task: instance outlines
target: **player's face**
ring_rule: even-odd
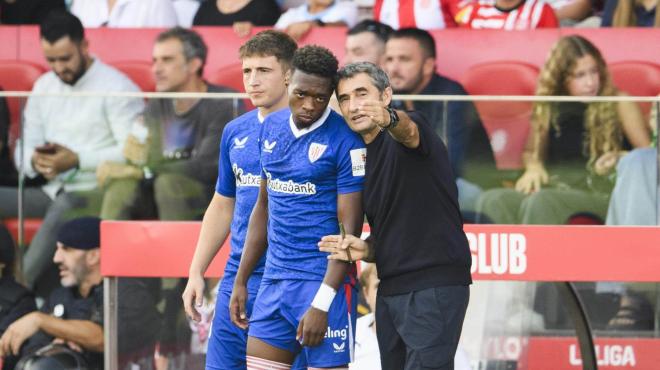
[[[171,38],[155,43],[152,54],[152,73],[154,77],[156,85],[156,91],[161,92],[174,92],[181,91],[188,82],[196,75],[198,60],[194,59],[189,61],[185,57],[182,43],[177,39]]]
[[[348,35],[346,39],[346,51],[344,61],[344,65],[357,62],[370,62],[376,65],[380,65],[384,54],[384,47],[383,42],[378,39],[372,32],[363,32],[353,35]]]
[[[65,83],[71,85],[75,84],[85,72],[87,67],[87,60],[88,52],[87,41],[84,40],[79,43],[74,42],[68,36],[61,38],[53,43],[51,43],[44,39],[41,39],[41,46],[45,57],[50,67],[60,80]]]
[[[600,90],[600,70],[596,61],[591,55],[586,55],[576,60],[575,65],[566,82],[568,91],[571,96],[597,96]]]
[[[71,287],[80,285],[85,279],[89,270],[86,261],[86,251],[68,247],[59,242],[58,241],[56,251],[52,260],[59,266],[60,280],[62,287]]]
[[[285,72],[281,64],[275,56],[253,56],[244,58],[242,61],[243,82],[245,90],[254,106],[259,107],[270,108],[286,98]]]
[[[339,107],[345,120],[353,131],[363,135],[372,133],[379,130],[378,126],[372,121],[370,117],[363,115],[360,111],[361,104],[367,101],[378,101],[382,102],[384,106],[388,105],[391,99],[391,89],[388,87],[382,94],[374,85],[370,76],[365,73],[360,73],[350,78],[340,80],[337,87]]]
[[[330,79],[306,73],[298,70],[294,70],[288,87],[289,101],[289,105],[294,122],[298,128],[305,128],[310,126],[322,116],[328,104],[333,91],[332,88],[332,82]]]
[[[396,38],[388,41],[386,47],[384,69],[389,77],[393,90],[397,93],[412,93],[422,89],[422,84],[425,65],[427,59],[418,42],[411,38]]]

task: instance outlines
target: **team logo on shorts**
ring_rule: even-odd
[[[311,143],[308,153],[308,157],[311,163],[313,163],[319,159],[323,154],[325,151],[327,147],[327,145],[325,145],[317,143]]]
[[[248,136],[247,136],[242,139],[236,138],[234,138],[234,148],[237,149],[241,149],[245,148],[246,143],[248,139]]]

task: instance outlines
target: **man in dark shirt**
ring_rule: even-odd
[[[457,192],[445,146],[422,116],[416,112],[406,112],[389,108],[392,92],[387,75],[372,63],[355,63],[340,69],[337,96],[342,113],[351,129],[361,135],[367,146],[366,172],[363,202],[372,235],[366,240],[350,236],[325,236],[319,245],[322,251],[333,253],[329,258],[343,260],[362,259],[376,262],[380,281],[376,309],[377,333],[383,369],[453,369],[453,360],[460,335],[469,297],[471,258],[457,199]]]
[[[125,144],[124,154],[130,163],[105,162],[96,170],[99,184],[106,186],[101,215],[103,219],[153,218],[154,214],[144,213],[145,209],[157,208],[157,216],[162,220],[189,220],[198,218],[203,214],[215,184],[219,151],[217,143],[224,127],[240,109],[235,109],[230,99],[154,99],[150,101],[143,115],[142,122],[136,122]],[[206,83],[201,77],[207,54],[207,48],[201,37],[194,31],[176,27],[161,33],[157,38],[153,51],[153,70],[157,92],[199,93],[231,92],[227,89]]]

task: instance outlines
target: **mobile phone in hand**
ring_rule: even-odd
[[[41,154],[55,154],[56,151],[55,146],[49,143],[47,143],[43,145],[35,148],[35,151]]]

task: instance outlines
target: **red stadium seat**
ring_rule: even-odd
[[[24,219],[24,237],[23,244],[27,246],[29,244],[41,225],[42,223],[42,219],[38,219]],[[9,219],[5,219],[4,222],[5,225],[13,237],[15,242],[18,243],[18,235],[19,223],[17,218],[13,218]]]
[[[613,63],[609,65],[610,72],[614,83],[616,87],[632,96],[656,96],[660,94],[660,65],[643,61],[622,61],[624,62]],[[648,116],[651,107],[651,103],[641,103],[640,105],[645,115]]]
[[[488,134],[495,157],[497,168],[502,169],[517,169],[522,167],[522,155],[529,131],[532,106],[531,102],[475,102],[476,108]],[[462,81],[464,87],[470,95],[534,95],[538,73],[538,69],[530,64],[512,61],[499,61],[475,65],[468,70]]]
[[[207,79],[210,83],[231,88],[240,92],[245,92],[242,77],[242,64],[237,63],[219,69],[209,74]],[[255,108],[251,103],[249,99],[244,99],[244,104],[247,111],[251,110]]]
[[[113,62],[112,65],[126,75],[144,92],[151,92],[155,91],[155,81],[151,69],[151,63],[143,61],[120,61],[118,62]]]
[[[45,71],[42,67],[25,61],[0,61],[0,87],[6,91],[31,91],[34,83]],[[22,105],[25,100],[24,98],[7,98],[10,115],[10,137],[9,144],[12,149],[16,139],[17,139],[20,131],[20,117]]]

